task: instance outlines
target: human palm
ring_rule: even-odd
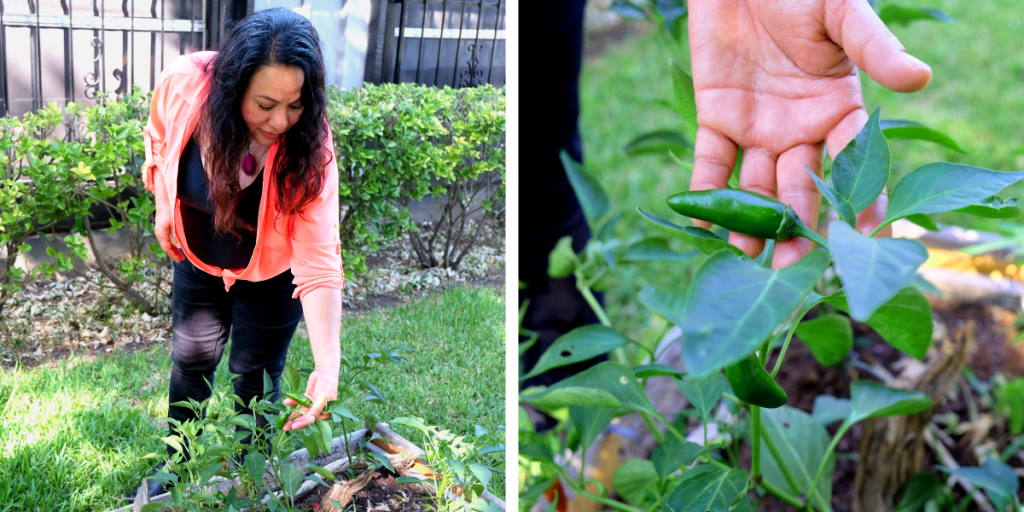
[[[689,25],[693,75],[699,124],[691,191],[725,187],[735,164],[738,146],[744,150],[739,182],[741,188],[776,198],[791,205],[804,222],[815,227],[822,198],[805,169],[805,165],[821,176],[823,143],[834,156],[854,138],[869,118],[863,104],[858,68],[889,89],[900,92],[920,91],[931,79],[931,68],[908,55],[864,0],[703,0],[690,3]],[[804,238],[777,243],[773,264],[777,268],[791,264],[809,251],[812,243]],[[858,217],[858,230],[873,230],[885,216],[885,193]],[[765,241],[734,233],[729,240],[752,256],[761,252]]]

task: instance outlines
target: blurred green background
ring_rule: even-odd
[[[933,8],[945,11],[956,22],[919,21],[906,26],[889,27],[911,54],[932,66],[933,80],[922,92],[911,94],[892,93],[861,73],[865,104],[869,113],[880,107],[883,119],[912,120],[946,133],[970,154],[961,154],[932,143],[903,140],[889,141],[894,161],[889,189],[904,175],[928,162],[946,161],[1003,171],[1024,171],[1024,10],[1018,0],[993,0],[975,3],[950,0],[894,0],[883,3],[912,8]],[[609,195],[613,210],[624,212],[615,234],[624,241],[636,232],[654,233],[636,211],[637,206],[682,225],[690,222],[669,210],[664,201],[669,195],[688,189],[690,173],[666,155],[627,156],[622,148],[637,136],[658,129],[678,129],[683,122],[674,111],[654,101],[672,99],[668,60],[674,57],[688,67],[686,43],[677,46],[666,33],[644,20],[622,19],[605,11],[599,0],[589,5],[584,64],[580,80],[581,128],[586,168],[599,179]],[[652,346],[664,335],[664,320],[636,304],[635,293],[646,284],[657,284],[659,288],[685,289],[694,268],[703,258],[699,256],[686,263],[643,264],[626,270],[634,279],[624,279],[606,292],[606,307],[614,325],[622,326],[629,337]],[[958,214],[936,215],[935,220],[980,230],[1011,234],[1024,228],[1021,218],[1007,223]],[[1024,184],[1017,184],[999,195],[1004,198],[1024,196]],[[689,250],[680,243],[673,247],[682,251]]]

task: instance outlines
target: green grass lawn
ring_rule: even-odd
[[[171,366],[169,342],[147,352],[107,355],[95,363],[76,358],[59,367],[0,372],[0,481],[0,511],[29,509],[106,511],[127,503],[119,498],[132,492],[156,462],[140,458],[150,452],[164,453],[166,448],[158,438],[166,435],[166,427],[157,425],[156,418],[166,415],[168,378]],[[493,430],[504,423],[504,296],[490,288],[457,288],[390,310],[379,310],[344,320],[341,343],[343,354],[351,358],[381,350],[385,344],[410,346],[404,367],[389,366],[389,373],[365,376],[389,399],[389,405],[349,404],[357,417],[370,412],[384,421],[399,416],[420,416],[429,425],[472,436],[476,424]],[[295,337],[288,360],[298,368],[313,367],[308,339]],[[220,392],[231,393],[226,356],[213,383]],[[492,480],[492,492],[503,499],[505,482],[503,474]],[[395,428],[417,445],[422,441],[411,432]],[[212,405],[231,408],[231,402]],[[493,463],[503,464],[503,453]]]
[[[897,140],[890,142],[893,159],[892,187],[900,177],[926,163],[937,161],[955,162],[1004,171],[1024,170],[1024,154],[1014,152],[1024,145],[1024,54],[1019,51],[1024,22],[1017,0],[966,3],[953,0],[901,0],[892,2],[900,6],[940,8],[958,21],[954,24],[921,22],[892,29],[909,51],[933,67],[932,83],[918,94],[891,93],[862,74],[867,111],[882,107],[882,118],[913,120],[947,133],[971,154],[966,156],[926,142]],[[585,61],[580,80],[581,117],[580,122],[586,168],[597,176],[609,194],[613,210],[624,211],[616,235],[625,241],[635,231],[648,232],[647,222],[636,211],[636,206],[681,224],[689,223],[666,207],[665,197],[688,189],[690,174],[667,156],[626,156],[622,148],[638,135],[658,129],[678,129],[681,121],[675,112],[650,100],[672,100],[668,59],[688,50],[673,50],[658,33],[648,29],[645,21],[626,21],[639,28],[640,34],[608,45],[602,53]],[[699,257],[683,264],[644,265],[636,270],[636,282],[615,287],[608,292],[608,307],[613,323],[635,339],[653,340],[661,333],[664,321],[636,305],[635,292],[646,283],[682,290]],[[961,214],[946,215],[937,220],[990,231],[1007,226]],[[1018,184],[1004,192],[1003,197],[1024,197],[1024,185]]]

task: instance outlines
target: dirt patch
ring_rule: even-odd
[[[429,510],[439,510],[437,500],[419,484],[399,484],[396,479],[399,475],[391,472],[383,467],[373,471],[373,475],[369,482],[360,490],[353,495],[355,510],[371,512],[425,512]],[[318,485],[313,492],[296,502],[296,506],[303,510],[313,510],[314,504],[318,504],[329,489]],[[340,479],[350,479],[343,470],[335,474]],[[357,478],[364,473],[360,471],[352,479]]]
[[[981,380],[986,381],[998,372],[1006,376],[1024,375],[1024,345],[1012,341],[1017,332],[1012,328],[1018,314],[991,305],[973,304],[951,304],[939,301],[931,301],[935,320],[946,333],[955,333],[971,319],[977,324],[975,345],[968,355],[967,364]],[[777,380],[790,396],[788,405],[812,413],[815,396],[826,393],[840,398],[850,398],[851,373],[859,372],[859,378],[875,380],[872,376],[854,366],[823,368],[814,358],[805,345],[795,340],[791,345]],[[835,512],[852,512],[854,481],[864,424],[858,422],[840,440],[836,450],[838,457],[834,475],[832,504]],[[896,375],[900,374],[896,362],[908,356],[893,348],[867,326],[854,322],[855,347],[853,356],[865,364],[885,369]],[[968,433],[958,434],[954,428],[943,429],[955,443],[947,449],[960,466],[976,466],[980,464],[974,447],[988,443],[1001,449],[1012,440],[1004,421],[997,418],[984,439],[975,439]],[[965,424],[972,421],[968,398],[985,414],[982,398],[969,386],[957,386],[955,397],[942,405],[937,415],[957,419],[953,424]],[[793,510],[773,496],[767,495],[761,502],[761,509],[772,512]],[[921,469],[945,477],[934,467],[941,463],[927,447]],[[750,448],[744,443],[739,454],[744,468],[750,468]],[[830,436],[834,435],[840,425],[836,422],[827,428]],[[962,490],[957,486],[956,495],[963,496]]]

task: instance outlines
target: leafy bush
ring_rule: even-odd
[[[144,278],[146,269],[154,266],[154,259],[146,254],[145,237],[151,234],[155,206],[142,187],[139,168],[143,160],[142,126],[148,114],[150,94],[139,92],[137,86],[134,92],[119,99],[101,99],[97,105],[88,108],[72,103],[62,109],[54,102],[35,113],[26,114],[22,120],[11,118],[0,119],[0,242],[7,250],[7,271],[0,278],[0,309],[26,278],[51,277],[58,270],[73,271],[72,257],[87,259],[86,240],[95,255],[103,276],[113,284],[96,283],[102,286],[114,286],[149,313],[154,314],[158,297],[145,298],[132,284]],[[129,255],[113,268],[107,266],[105,256],[94,241],[89,209],[101,204],[111,215],[110,232],[123,228],[129,239]],[[31,247],[24,242],[36,233],[46,242],[48,255],[56,260],[55,264],[43,263],[29,273],[14,267],[18,255]],[[69,256],[57,246],[56,223],[67,216],[76,218],[70,235],[63,237]],[[150,244],[149,248],[158,258],[163,256],[158,245]],[[57,132],[64,132],[61,138],[53,138]]]
[[[367,85],[363,88],[344,91],[334,87],[328,88],[328,118],[333,134],[340,175],[339,192],[344,211],[340,225],[344,261],[347,268],[356,272],[365,271],[365,254],[374,252],[385,241],[396,239],[404,230],[416,231],[408,207],[410,202],[432,195],[440,201],[443,219],[435,225],[447,227],[451,241],[440,259],[432,256],[433,242],[438,239],[435,228],[427,242],[414,235],[414,245],[424,267],[443,266],[455,268],[475,239],[461,236],[469,213],[474,213],[472,201],[481,191],[486,192],[481,207],[490,221],[500,216],[501,208],[494,207],[504,199],[504,93],[489,86],[472,89],[440,89],[412,84]],[[448,257],[460,242],[463,250],[454,257]]]

